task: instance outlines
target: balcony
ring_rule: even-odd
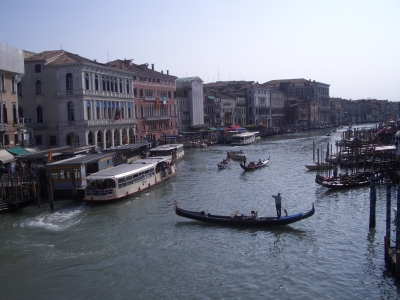
[[[8,124],[6,123],[0,123],[0,132],[8,131],[7,130]]]
[[[156,121],[167,120],[171,119],[171,116],[149,116],[144,118],[146,119],[144,120],[149,121]]]
[[[145,101],[156,101],[156,97],[154,96],[145,96],[143,97]]]

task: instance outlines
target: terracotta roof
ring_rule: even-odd
[[[168,77],[172,79],[176,79],[178,77],[163,73],[154,70],[151,68],[149,68],[147,63],[139,65],[135,64],[130,60],[121,60],[119,59],[106,63],[106,67],[107,66],[123,70],[130,71],[139,72],[148,76],[159,76]]]
[[[56,65],[68,63],[75,63],[84,62],[97,64],[103,66],[104,64],[99,63],[95,61],[82,57],[76,54],[71,53],[63,50],[56,50],[54,51],[45,51],[35,55],[29,57],[25,59],[25,62],[44,61],[46,65]]]

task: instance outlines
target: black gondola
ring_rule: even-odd
[[[263,161],[257,162],[259,163],[254,163],[250,162],[249,164],[245,165],[243,164],[245,163],[240,163],[241,168],[246,171],[254,170],[262,167],[268,164],[270,157],[269,158]]]
[[[320,185],[328,188],[335,189],[340,189],[353,188],[357,187],[366,186],[370,184],[370,178],[371,174],[369,172],[365,173],[340,176],[336,178],[332,177],[327,177],[317,174],[316,177],[315,182]],[[374,175],[374,182],[376,182],[383,179],[386,174],[382,173],[378,175]]]
[[[182,209],[177,206],[177,202],[175,199],[174,204],[175,213],[179,216],[199,221],[216,224],[233,226],[252,227],[266,227],[281,226],[291,224],[307,218],[312,216],[315,212],[314,203],[312,205],[312,209],[306,212],[285,216],[281,216],[280,218],[274,217],[255,217],[233,214],[230,216],[213,215],[202,211],[200,212],[190,211]]]

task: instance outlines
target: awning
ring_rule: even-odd
[[[35,153],[41,151],[39,148],[26,148],[24,149],[31,153]]]
[[[218,130],[218,129],[214,127],[210,127],[207,129],[212,130]]]
[[[9,151],[4,150],[0,150],[0,160],[2,163],[6,163],[11,162],[15,160],[13,155],[8,152]]]
[[[12,154],[16,155],[20,155],[29,154],[31,153],[22,148],[18,147],[14,147],[14,148],[5,149]]]
[[[208,99],[213,99],[211,100],[215,99],[214,96],[208,96],[207,95]]]

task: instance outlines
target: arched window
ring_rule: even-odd
[[[36,95],[42,95],[42,84],[40,80],[37,80],[35,83],[35,89]]]
[[[89,132],[88,135],[88,143],[89,145],[93,145],[93,137],[92,132]]]
[[[87,108],[87,120],[91,120],[92,119],[91,116],[91,102],[89,101],[87,101],[87,106],[86,104]]]
[[[5,81],[3,73],[1,76],[0,87],[0,91],[3,92],[5,91],[4,81],[5,83]]]
[[[133,93],[134,93],[134,97],[138,96],[137,95],[137,88],[134,88]]]
[[[106,79],[107,87],[107,91],[110,91],[110,79],[107,75]]]
[[[100,103],[98,100],[96,103],[96,119],[100,119]]]
[[[11,89],[12,87],[12,92],[14,95],[15,91],[15,78],[16,77],[12,76],[12,82],[11,85],[12,83]]]
[[[3,104],[2,111],[3,109],[3,123],[8,123],[8,118],[6,104]]]
[[[89,77],[88,73],[85,73],[85,86],[86,90],[89,90]]]
[[[24,112],[22,107],[20,106],[18,109],[18,116],[19,118],[23,118],[24,116]]]
[[[12,124],[18,124],[17,114],[16,103],[13,103],[13,110],[12,108],[13,116],[13,121],[14,123]]]
[[[68,121],[74,121],[74,104],[71,102],[69,102],[68,105]]]
[[[110,81],[110,88],[111,92],[114,92],[114,80],[111,76]]]
[[[117,78],[114,78],[114,80],[115,92],[118,92],[118,85]]]
[[[38,106],[37,109],[37,123],[43,123],[44,119],[43,121],[43,110],[41,106]]]
[[[144,95],[143,90],[144,89],[140,89],[140,94],[139,92],[140,95],[138,96],[143,97],[143,93]]]
[[[95,90],[98,91],[99,89],[99,82],[98,75],[95,75]]]
[[[73,77],[71,73],[68,73],[66,76],[66,90],[68,91],[72,91],[73,89]]]
[[[105,91],[106,91],[106,84],[105,77],[103,74],[102,79],[102,90]]]
[[[126,93],[129,94],[130,93],[129,84],[129,80],[126,80]]]
[[[123,90],[122,79],[119,79],[119,92],[122,93],[123,93]]]
[[[22,96],[22,86],[21,82],[18,82],[17,87],[17,94],[18,96]]]

